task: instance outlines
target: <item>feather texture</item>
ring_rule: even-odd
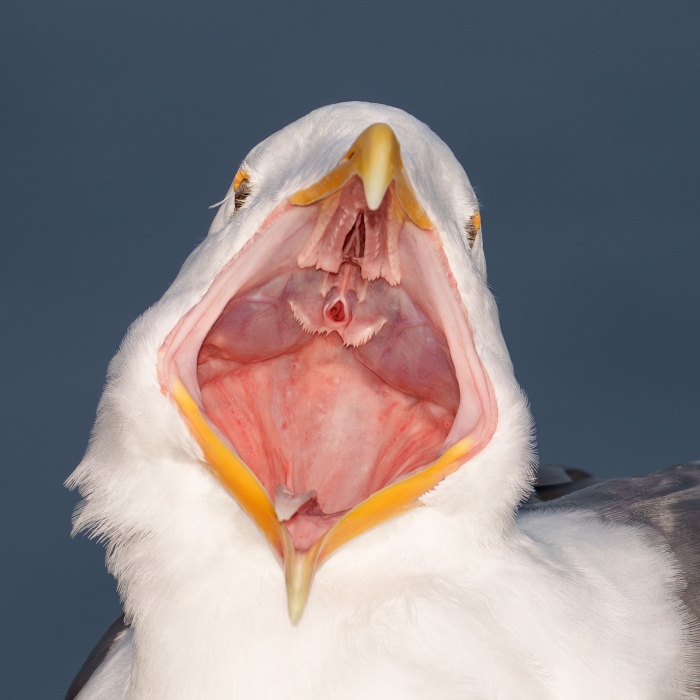
[[[116,578],[130,629],[78,696],[82,700],[104,699],[331,698],[598,698],[689,698],[696,681],[693,618],[682,600],[684,580],[679,562],[646,522],[601,515],[589,508],[517,508],[532,490],[534,460],[532,422],[525,396],[517,384],[500,328],[495,302],[487,286],[481,231],[472,248],[464,228],[478,207],[468,178],[446,145],[424,125],[398,109],[363,103],[348,103],[319,109],[261,143],[242,163],[251,188],[245,206],[236,212],[230,192],[219,210],[206,240],[195,250],[164,297],[133,324],[111,365],[88,452],[67,484],[83,496],[73,527],[105,542],[108,568]],[[492,384],[499,419],[491,441],[481,452],[420,499],[424,505],[369,531],[340,548],[318,571],[303,620],[293,627],[286,613],[283,571],[255,525],[212,476],[175,405],[161,391],[157,375],[158,352],[171,330],[202,298],[221,271],[290,194],[318,180],[339,161],[360,132],[374,122],[388,122],[400,140],[404,165],[422,206],[434,224],[473,332],[474,346]]]

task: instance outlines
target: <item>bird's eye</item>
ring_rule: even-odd
[[[251,191],[250,182],[250,178],[247,172],[242,170],[237,173],[233,185],[234,189],[235,211],[238,211],[244,204]]]
[[[478,233],[481,228],[481,217],[479,212],[477,212],[469,218],[465,226],[467,236],[470,246],[473,245],[474,242]]]

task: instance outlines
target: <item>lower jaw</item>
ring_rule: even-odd
[[[359,535],[422,504],[420,498],[482,448],[491,436],[478,429],[443,452],[432,464],[417,470],[378,490],[345,513],[331,515],[329,520],[313,520],[314,533],[295,540],[289,529],[279,521],[272,499],[252,472],[219,436],[180,380],[176,377],[172,380],[170,393],[183,415],[193,436],[202,450],[205,462],[224,487],[256,524],[284,564],[289,615],[294,625],[298,622],[304,610],[314,572],[321,563],[336,550]],[[319,532],[323,533],[305,550],[296,546],[305,547]]]

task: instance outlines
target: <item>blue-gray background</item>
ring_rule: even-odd
[[[77,499],[61,485],[83,454],[107,365],[129,323],[168,288],[186,254],[204,237],[212,215],[206,206],[222,198],[244,153],[266,136],[317,106],[353,98],[401,106],[428,124],[450,145],[467,170],[481,200],[491,284],[500,303],[503,327],[521,383],[531,398],[543,460],[583,467],[603,476],[632,475],[700,456],[699,288],[700,234],[700,6],[696,1],[601,0],[400,2],[180,1],[6,0],[0,8],[0,178],[2,344],[1,642],[0,698],[60,698],[91,646],[120,609],[113,581],[104,573],[101,547],[69,536],[70,513]]]

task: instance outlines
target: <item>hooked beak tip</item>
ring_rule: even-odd
[[[395,183],[397,195],[400,205],[412,221],[421,228],[426,230],[432,227],[431,221],[419,203],[406,175],[401,155],[400,144],[393,130],[388,124],[379,122],[369,126],[359,135],[338,166],[314,184],[293,194],[289,198],[290,203],[294,205],[305,206],[318,201],[336,192],[356,174],[362,180],[368,210],[375,211],[379,209],[392,182]]]
[[[366,202],[369,209],[375,211],[380,207],[389,186],[403,167],[398,139],[389,125],[382,123],[375,123],[369,127],[360,135],[351,149],[352,157],[358,161],[358,173],[363,183]]]

